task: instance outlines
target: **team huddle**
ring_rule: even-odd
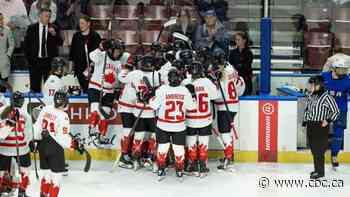
[[[117,39],[103,40],[98,48],[89,54],[89,65],[85,73],[89,83],[89,87],[87,91],[90,107],[89,126],[89,135],[97,138],[100,145],[109,144],[108,133],[108,125],[114,111],[118,112],[122,120],[121,141],[121,153],[116,163],[119,167],[137,170],[142,167],[149,167],[158,175],[160,181],[166,176],[168,167],[174,165],[177,177],[182,180],[184,173],[192,174],[203,177],[209,172],[208,163],[208,150],[209,138],[213,133],[223,146],[224,158],[219,161],[218,169],[226,170],[230,168],[233,160],[233,141],[237,136],[234,123],[234,118],[238,111],[238,97],[243,94],[245,87],[244,80],[238,74],[234,67],[228,63],[225,52],[218,48],[209,54],[205,49],[195,52],[188,48],[187,43],[176,39],[171,49],[166,50],[156,42],[152,44],[150,54],[143,56],[133,56],[125,50],[124,42]],[[77,149],[81,146],[70,132],[70,124],[68,115],[65,111],[69,104],[67,92],[64,87],[62,79],[65,62],[60,58],[55,58],[52,64],[51,75],[45,83],[43,93],[44,97],[41,105],[28,112],[22,109],[24,101],[24,95],[19,92],[12,93],[9,103],[1,94],[0,107],[1,120],[0,129],[0,194],[5,195],[16,189],[20,197],[26,196],[26,189],[29,183],[28,168],[31,164],[30,151],[39,153],[40,158],[41,180],[40,197],[58,197],[61,174],[66,171],[64,149],[69,148]],[[12,166],[12,160],[17,160],[19,174],[13,173]],[[114,103],[118,104],[117,110],[113,110]]]

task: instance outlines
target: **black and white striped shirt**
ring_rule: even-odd
[[[308,96],[306,104],[306,109],[305,109],[303,121],[308,122],[312,121],[313,122],[319,122],[325,120],[329,122],[334,121],[336,120],[340,112],[338,107],[335,101],[335,99],[326,92],[322,93],[324,94],[318,95],[312,95]]]

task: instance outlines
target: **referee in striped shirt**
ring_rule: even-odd
[[[328,140],[329,126],[330,122],[335,121],[340,113],[337,105],[334,98],[328,94],[325,90],[322,76],[315,76],[310,78],[308,82],[309,84],[308,89],[310,94],[307,98],[306,108],[304,113],[303,124],[307,129],[307,136],[309,145],[313,156],[314,166],[314,171],[310,175],[310,179],[316,179],[324,177],[325,156],[325,152],[328,146]]]

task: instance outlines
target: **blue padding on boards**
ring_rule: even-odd
[[[271,18],[262,18],[261,21],[261,39],[260,37],[261,43],[261,56],[260,54],[261,62],[260,85],[260,95],[266,95],[270,94],[271,86],[271,48],[272,43],[271,39],[272,25]]]

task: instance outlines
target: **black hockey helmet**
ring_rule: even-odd
[[[169,84],[171,87],[175,87],[180,86],[182,80],[179,73],[177,69],[171,69],[168,73],[168,78]]]
[[[154,70],[155,62],[155,58],[151,56],[143,56],[141,60],[140,66],[140,70],[147,72],[150,72]]]
[[[185,66],[183,62],[184,61],[178,60],[176,60],[172,62],[172,66],[176,68],[177,70],[181,71],[185,70]]]
[[[51,66],[51,74],[54,74],[58,76],[58,77],[62,77],[64,71],[64,67],[66,64],[65,60],[63,58],[59,57],[55,57],[52,61]]]
[[[182,60],[185,65],[190,65],[192,63],[193,59],[193,54],[192,50],[184,50],[180,52],[179,56],[181,60]]]
[[[192,77],[192,79],[197,79],[203,77],[204,73],[204,67],[201,65],[203,64],[197,61],[194,61],[190,66],[190,67],[189,71]]]
[[[186,42],[182,40],[178,39],[177,38],[174,42],[173,46],[174,50],[178,51],[180,50],[184,50],[188,48]]]
[[[109,57],[111,59],[115,61],[119,59],[123,53],[125,49],[125,45],[123,41],[120,39],[110,39],[103,41],[102,45],[104,50],[106,50]],[[114,57],[114,52],[115,50],[119,50],[119,55],[118,53],[117,57]]]
[[[15,107],[21,108],[23,106],[24,102],[24,94],[18,91],[17,91],[13,93],[11,103],[12,101],[11,105],[14,107]]]
[[[219,49],[214,50],[213,55],[213,64],[222,65],[224,65],[226,61],[226,54],[222,49],[218,48]]]
[[[68,105],[68,95],[66,91],[62,90],[57,90],[54,95],[54,104],[55,108],[61,107],[65,107],[64,108]]]

